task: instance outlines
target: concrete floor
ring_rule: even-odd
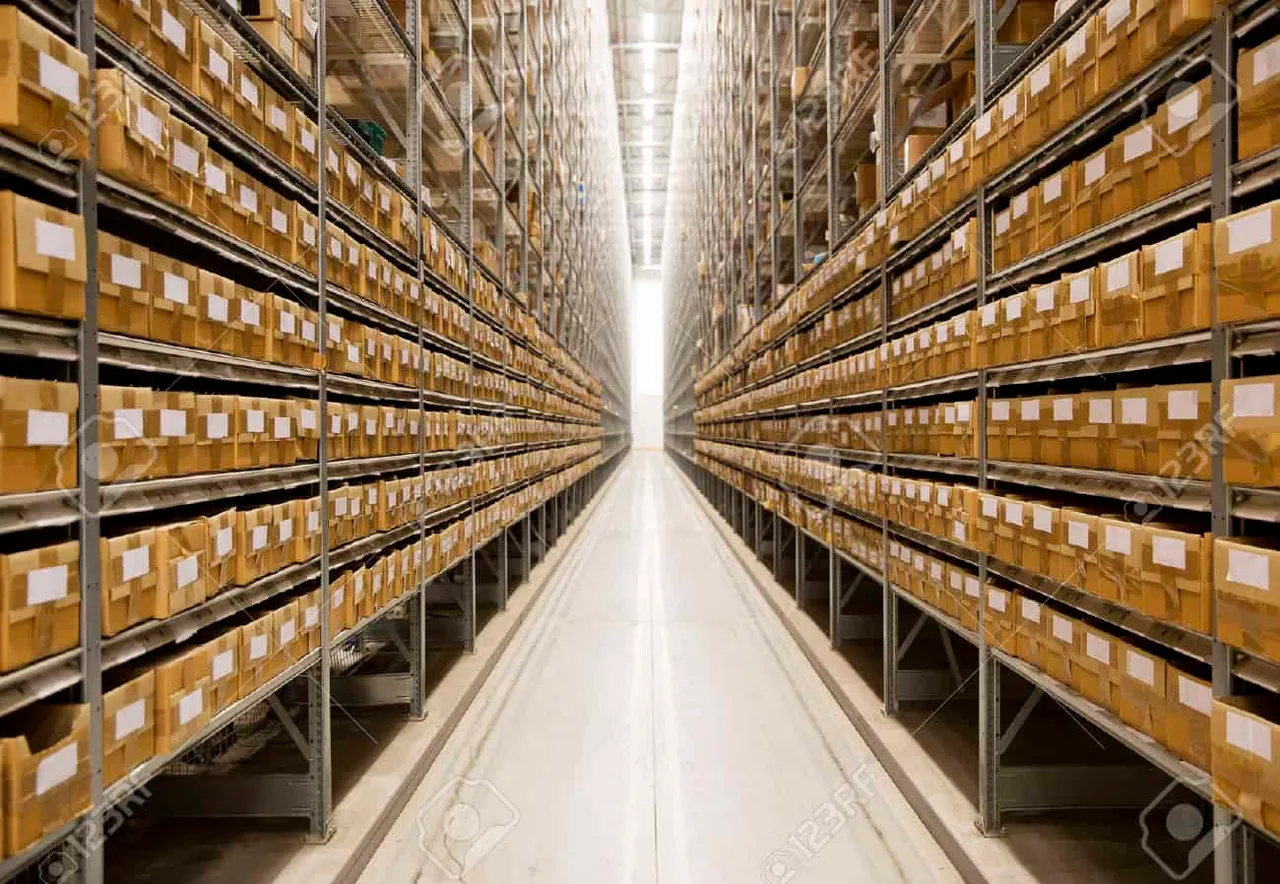
[[[663,453],[638,451],[630,456],[579,543],[492,674],[360,880],[369,884],[466,880],[475,884],[638,882],[693,884],[718,881],[893,882],[957,882],[959,877],[871,755],[814,671],[713,529]]]

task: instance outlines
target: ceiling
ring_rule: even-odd
[[[652,269],[660,264],[671,146],[673,111],[677,85],[678,60],[684,0],[609,0],[610,30],[619,121],[621,151],[633,267],[639,270]]]

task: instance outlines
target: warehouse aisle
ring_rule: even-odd
[[[570,555],[360,880],[369,884],[404,884],[464,879],[472,884],[643,882],[682,884],[803,881],[954,882],[958,877],[866,748],[711,525],[664,453],[637,451],[631,454]]]

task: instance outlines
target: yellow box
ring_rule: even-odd
[[[0,655],[0,671],[12,671],[37,660],[77,646],[80,636],[79,545],[75,540],[64,543],[0,555]]]
[[[0,51],[4,60],[0,67],[0,128],[55,155],[82,160],[88,157],[90,79],[87,57],[13,6],[0,7]],[[131,29],[134,16],[123,7],[116,22],[126,30]]]
[[[90,808],[89,709],[87,705],[45,705],[41,704],[13,713],[9,718],[9,732],[19,735],[0,738],[0,756],[3,760],[3,812],[5,853],[13,856]]]
[[[98,277],[99,303],[99,326],[102,331],[115,332],[145,339],[150,337],[151,290],[149,285],[150,253],[147,248],[123,240],[104,232],[99,232]]]

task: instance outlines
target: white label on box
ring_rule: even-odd
[[[348,506],[348,498],[344,496],[338,496],[334,502],[334,507],[336,515],[340,516],[344,516],[347,514]]]
[[[1024,598],[1020,600],[1020,611],[1022,619],[1036,623],[1041,623],[1041,605],[1029,599]]]
[[[1201,684],[1179,674],[1178,679],[1178,699],[1180,703],[1207,716],[1211,714],[1212,706],[1212,689],[1207,685]]]
[[[1088,415],[1090,424],[1109,424],[1113,422],[1112,399],[1091,399],[1089,402],[1089,410]]]
[[[249,102],[255,108],[259,106],[259,92],[257,86],[248,76],[241,75],[239,89],[241,96]]]
[[[1004,521],[1008,524],[1019,526],[1024,525],[1024,508],[1022,503],[1011,501],[1005,501],[1005,510]]]
[[[1269,762],[1272,758],[1270,729],[1267,725],[1241,713],[1228,709],[1226,713],[1226,740],[1232,745]]]
[[[1280,73],[1280,40],[1274,40],[1264,45],[1257,50],[1254,59],[1253,85],[1257,86]]]
[[[128,704],[117,711],[114,717],[114,741],[121,741],[144,727],[146,715],[146,699],[139,699]]]
[[[1268,558],[1262,554],[1233,548],[1228,550],[1228,563],[1226,579],[1231,582],[1270,592]]]
[[[37,766],[35,791],[37,796],[41,796],[50,790],[72,778],[76,773],[78,765],[78,742],[73,742],[42,759]]]
[[[202,689],[198,689],[181,698],[179,702],[179,725],[185,725],[195,719],[203,711],[203,694]]]
[[[1019,107],[1019,92],[1015,90],[1006,94],[1001,100],[1000,105],[1002,121],[1007,122],[1016,117]]]
[[[1130,271],[1128,259],[1122,259],[1106,265],[1107,292],[1111,293],[1130,285]]]
[[[953,535],[957,541],[964,542],[966,539],[966,527],[964,523],[958,520],[953,522]]]
[[[987,597],[987,603],[989,608],[999,613],[1005,613],[1007,609],[1007,602],[1008,598],[1007,593],[993,588],[988,588]]]
[[[1089,299],[1091,295],[1091,278],[1087,275],[1081,275],[1071,279],[1069,286],[1069,300],[1071,304],[1081,303]]]
[[[1139,157],[1146,155],[1152,151],[1154,144],[1152,127],[1144,124],[1141,128],[1125,136],[1123,144],[1123,154],[1124,162],[1128,163]]]
[[[212,46],[208,48],[207,67],[212,75],[225,85],[230,85],[230,68],[229,61],[215,50]]]
[[[292,434],[291,419],[286,415],[281,417],[275,417],[273,421],[273,437],[276,439],[284,439],[291,438]]]
[[[963,159],[965,155],[965,143],[962,139],[958,139],[950,144],[948,151],[948,158],[950,163],[956,163]]]
[[[150,558],[150,546],[143,546],[123,551],[121,558],[121,566],[122,580],[127,582],[147,575],[151,571]]]
[[[258,195],[256,189],[250,186],[241,185],[239,193],[239,201],[241,206],[250,212],[255,213],[258,211]]]
[[[113,284],[124,286],[137,289],[141,288],[142,282],[140,261],[118,254],[111,254],[111,280]]]
[[[1054,400],[1053,405],[1053,420],[1059,422],[1071,421],[1073,418],[1073,406],[1074,400],[1067,398],[1059,398]]]
[[[287,116],[283,108],[277,105],[271,105],[268,111],[268,125],[280,132],[284,132],[287,127]]]
[[[255,552],[264,548],[268,541],[268,528],[264,525],[252,527],[251,536],[251,549]]]
[[[1054,202],[1062,196],[1062,176],[1060,172],[1048,178],[1043,183],[1043,202],[1048,203]]]
[[[1021,404],[1021,420],[1026,421],[1039,421],[1040,417],[1040,401],[1037,399],[1023,401]]]
[[[1152,559],[1155,564],[1180,570],[1186,570],[1187,546],[1185,540],[1157,535],[1152,536]]]
[[[1084,180],[1085,185],[1089,186],[1095,183],[1105,175],[1106,171],[1106,152],[1098,154],[1086,161],[1085,165]]]
[[[1068,543],[1079,548],[1087,549],[1089,545],[1089,531],[1087,523],[1068,520]]]
[[[158,147],[163,147],[164,125],[160,118],[141,105],[136,105],[135,126],[144,137]]]
[[[1106,551],[1116,554],[1127,556],[1132,554],[1132,540],[1131,531],[1126,527],[1108,524],[1104,528],[1104,544]]]
[[[1271,383],[1256,383],[1254,384],[1241,384],[1234,387],[1233,392],[1233,410],[1236,418],[1270,418],[1275,416],[1275,385]]]
[[[331,598],[331,608],[336,609],[342,606],[345,598],[345,590],[341,586],[333,590]]]
[[[316,533],[319,529],[319,515],[318,511],[312,511],[307,513],[307,533],[310,534]]]
[[[1233,255],[1243,251],[1255,249],[1272,242],[1272,209],[1268,206],[1243,216],[1227,220],[1228,240],[1228,252]]]
[[[1052,614],[1051,629],[1053,637],[1064,643],[1071,643],[1073,639],[1074,625],[1072,621],[1057,614]]]
[[[160,436],[171,438],[187,436],[187,414],[185,410],[163,409],[160,412]]]
[[[197,556],[193,555],[179,560],[176,564],[176,578],[177,588],[182,589],[194,582],[199,577],[199,565]]]
[[[377,423],[375,418],[366,418],[365,425],[365,434],[372,436],[377,434]]]
[[[1121,419],[1123,425],[1146,425],[1148,421],[1147,401],[1145,397],[1127,397],[1121,399]]]
[[[1189,125],[1199,117],[1200,111],[1200,94],[1197,88],[1193,87],[1186,90],[1167,103],[1168,121],[1168,132],[1172,134],[1177,132]]]
[[[1182,238],[1178,237],[1158,244],[1154,248],[1154,267],[1156,275],[1162,275],[1173,271],[1182,269],[1184,265],[1184,251]]]
[[[194,177],[199,173],[199,152],[182,141],[175,138],[172,144],[173,148],[173,163],[179,169]]]
[[[189,304],[189,294],[190,282],[186,278],[170,274],[166,272],[163,276],[164,299],[183,304]]]
[[[278,315],[278,326],[281,333],[291,335],[295,333],[296,327],[296,317],[291,313],[281,308]]]
[[[216,655],[213,660],[212,665],[212,678],[215,682],[223,679],[232,674],[234,667],[234,650],[227,650]]]
[[[984,304],[980,309],[980,321],[983,328],[995,325],[998,317],[997,303]]]
[[[1010,402],[1006,401],[997,401],[991,403],[991,417],[993,421],[1005,422],[1010,420]]]
[[[1154,686],[1155,677],[1154,664],[1153,660],[1130,649],[1126,649],[1126,671],[1129,676],[1150,686]]]
[[[1111,666],[1111,643],[1091,632],[1086,632],[1086,654],[1092,659],[1105,665]]]
[[[1029,77],[1029,90],[1031,95],[1037,95],[1046,89],[1050,85],[1051,75],[1050,63],[1046,62],[1033,69]]]
[[[317,414],[315,410],[303,407],[300,411],[299,421],[301,429],[308,430],[315,430],[317,427]]]
[[[354,265],[359,264],[360,248],[358,244],[353,242],[349,244],[347,252],[347,263]]]
[[[26,576],[26,606],[34,606],[62,599],[67,596],[68,566],[64,564],[29,571]]]
[[[229,433],[229,415],[226,413],[211,413],[207,415],[206,426],[206,436],[210,439],[219,439],[226,438]]]
[[[1198,416],[1198,390],[1173,390],[1168,393],[1167,404],[1168,416],[1170,420],[1195,420]]]
[[[42,52],[39,56],[38,78],[40,85],[71,103],[76,105],[80,100],[80,77],[72,68],[60,61]]]
[[[288,233],[287,217],[283,212],[273,207],[271,210],[271,225],[273,229],[280,233]]]
[[[250,639],[250,647],[249,656],[251,661],[257,660],[266,656],[268,651],[268,636],[264,635],[252,636]]]
[[[206,186],[224,195],[227,193],[227,175],[223,170],[212,163],[207,163],[205,167],[205,180]]]
[[[984,138],[990,133],[992,125],[992,112],[988,111],[976,119],[974,126],[974,134],[975,138],[980,139]]]
[[[1087,34],[1085,25],[1073,33],[1070,38],[1066,41],[1064,49],[1064,58],[1066,65],[1070,66],[1082,57],[1087,47]]]
[[[1042,533],[1049,533],[1052,529],[1052,510],[1048,507],[1037,505],[1033,505],[1032,509],[1033,521],[1033,528]]]
[[[1020,319],[1022,314],[1023,298],[1019,294],[1008,298],[1004,299],[1004,313],[1006,322],[1011,322]]]
[[[265,411],[257,409],[247,409],[245,413],[246,415],[246,428],[249,433],[260,433],[265,432]]]
[[[35,222],[36,250],[40,255],[61,260],[74,261],[76,257],[76,253],[74,233],[71,228],[38,218]]]
[[[359,515],[361,511],[361,500],[357,493],[357,496],[350,498],[350,510],[353,517]]]
[[[228,555],[231,551],[233,543],[233,530],[229,527],[224,527],[217,532],[215,536],[215,556],[220,559]]]
[[[1011,202],[1011,210],[1013,219],[1017,220],[1023,217],[1029,211],[1030,197],[1030,191],[1016,195]]]
[[[1111,0],[1106,10],[1106,30],[1108,34],[1112,31],[1128,17],[1130,13],[1130,0]]]
[[[297,633],[295,620],[291,619],[281,625],[279,631],[279,644],[284,645],[294,640]]]
[[[112,414],[112,432],[115,440],[119,441],[134,439],[139,439],[143,437],[144,417],[142,409],[117,409]]]
[[[177,18],[166,10],[162,10],[162,34],[166,40],[179,49],[185,52],[187,44],[187,36],[186,29]]]
[[[318,625],[319,619],[318,607],[315,605],[310,605],[305,608],[303,613],[304,625],[304,629],[310,629]]]
[[[300,128],[299,133],[299,141],[302,148],[305,152],[313,156],[316,154],[316,140],[314,135],[308,128]]]
[[[240,301],[239,316],[240,322],[246,325],[254,327],[259,327],[261,322],[261,309],[260,305],[252,301],[246,299]]]
[[[965,595],[974,598],[979,598],[980,594],[978,581],[976,577],[966,576],[964,579],[964,589]]]
[[[66,413],[37,410],[28,410],[27,417],[26,445],[31,446],[49,446],[66,444],[69,439],[70,416]]]
[[[962,591],[963,575],[957,571],[952,571],[949,576],[950,585],[953,590],[958,592]]]
[[[994,231],[997,236],[1003,236],[1009,231],[1011,224],[1011,212],[1008,210],[999,213],[995,216]]]
[[[997,498],[984,495],[980,497],[981,505],[981,511],[984,518],[998,518],[998,508],[999,502]]]
[[[1051,285],[1039,286],[1034,290],[1035,308],[1037,312],[1047,312],[1053,310],[1055,305],[1055,286]]]
[[[293,538],[293,530],[292,519],[284,519],[277,525],[278,533],[278,542],[283,543]]]

